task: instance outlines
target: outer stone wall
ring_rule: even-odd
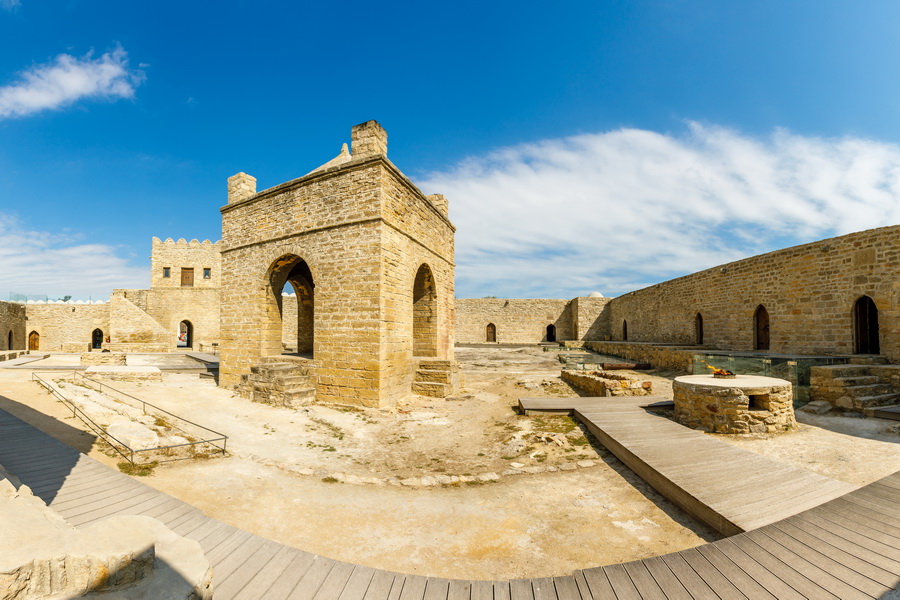
[[[627,321],[628,340],[688,344],[695,343],[695,318],[698,311],[703,317],[704,345],[714,349],[754,350],[754,313],[758,305],[764,305],[770,317],[770,352],[821,354],[853,354],[853,312],[854,302],[863,295],[871,296],[878,310],[881,354],[895,361],[900,360],[900,283],[895,275],[900,271],[900,225],[855,233],[773,252],[720,266],[656,285],[615,298],[608,304],[609,334],[613,340],[622,340],[622,321]]]
[[[104,341],[110,333],[110,304],[27,304],[27,331],[23,333],[24,344],[33,330],[40,335],[39,350],[62,352],[85,352],[91,349],[93,331],[98,328],[104,333]]]
[[[456,299],[457,319],[455,334],[457,343],[486,343],[486,327],[490,322],[496,326],[496,342],[501,343],[511,343],[532,344],[546,341],[547,326],[553,324],[556,328],[556,340],[576,339],[573,323],[571,302],[567,300],[545,299],[486,299]]]
[[[195,239],[188,242],[183,239],[174,242],[170,237],[164,241],[153,236],[151,246],[151,288],[182,288],[181,272],[183,268],[193,269],[193,288],[218,288],[221,284],[221,241],[212,244],[208,239],[200,242]],[[165,277],[165,268],[169,268],[169,277]],[[209,269],[209,278],[205,277],[205,269]]]
[[[26,314],[25,305],[14,303],[0,301],[0,351],[13,350],[24,350],[27,346],[26,334],[25,330],[26,326]],[[10,345],[10,334],[12,334],[12,344]]]

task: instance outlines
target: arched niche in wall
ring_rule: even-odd
[[[878,320],[878,310],[873,299],[867,295],[863,295],[855,301],[853,309],[853,332],[854,354],[880,354],[880,340]]]

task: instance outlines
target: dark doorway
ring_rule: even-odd
[[[417,271],[413,286],[413,356],[420,357],[434,357],[438,356],[437,339],[437,303],[436,286],[431,269],[427,264],[422,264]]]
[[[697,312],[695,319],[695,343],[702,346],[704,337],[703,324],[703,318],[701,314]]]
[[[549,324],[546,329],[546,342],[557,342],[556,335],[556,328],[554,324]]]
[[[628,340],[628,331],[627,320],[623,320],[622,331],[622,338],[623,342]]]
[[[103,339],[103,332],[99,329],[95,329],[92,334],[92,349],[99,349],[102,347]]]
[[[769,315],[766,308],[762,305],[758,305],[754,315],[755,342],[754,346],[756,350],[769,350],[770,346],[770,328]]]
[[[878,317],[878,311],[873,299],[865,295],[856,300],[854,305],[853,316],[854,350],[855,354],[880,354]]]
[[[193,344],[193,325],[188,321],[187,320],[180,322],[179,329],[177,347],[182,348],[192,348]]]
[[[13,348],[13,334],[11,330],[10,330],[8,334],[8,339],[7,350],[12,350]]]
[[[486,342],[493,343],[497,341],[496,336],[496,327],[493,323],[489,323],[486,327]]]
[[[36,331],[32,331],[29,335],[28,341],[29,343],[29,350],[39,350],[40,342],[40,335]]]

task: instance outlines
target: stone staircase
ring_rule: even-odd
[[[251,368],[251,373],[243,375],[237,389],[239,395],[252,401],[290,408],[296,408],[315,402],[315,364],[310,360],[297,357],[283,356],[262,357],[259,363]]]
[[[815,366],[810,369],[810,400],[824,400],[837,407],[855,410],[862,410],[875,406],[883,406],[896,403],[900,397],[898,382],[900,382],[900,366],[887,364],[880,358],[851,358],[851,364]]]
[[[419,359],[412,386],[412,391],[417,394],[431,397],[442,398],[448,396],[458,387],[458,367],[454,361],[433,359]]]

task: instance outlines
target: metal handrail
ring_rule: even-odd
[[[36,380],[53,395],[73,410],[73,416],[77,416],[121,455],[133,465],[135,453],[158,451],[181,447],[208,444],[220,449],[225,455],[228,436],[183,418],[144,400],[121,391],[107,384],[89,378],[77,371],[73,370],[71,378],[74,383],[77,376],[99,387],[98,391],[102,393],[104,386],[108,389],[142,404],[142,411],[147,415],[147,406],[157,411],[164,413],[177,420],[187,423],[216,435],[216,437],[183,443],[144,449],[133,449],[110,434],[93,420],[55,387],[45,380],[36,372],[32,372],[32,380]],[[127,455],[114,444],[109,441],[111,439],[129,452],[131,456]],[[175,427],[180,431],[189,435],[191,434],[179,427]],[[221,448],[214,442],[222,442]],[[54,375],[60,374],[57,370]]]

